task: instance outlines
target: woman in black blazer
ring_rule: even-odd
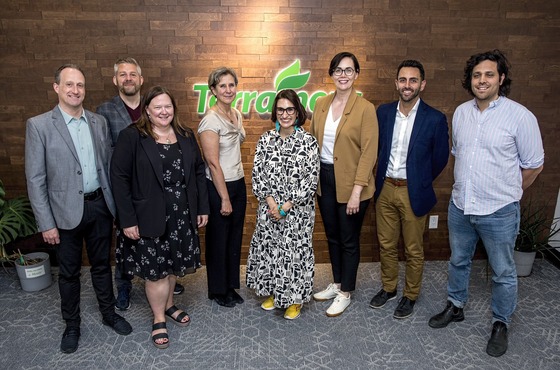
[[[144,96],[142,102],[142,114],[140,119],[121,132],[117,141],[111,163],[111,182],[117,210],[118,225],[116,258],[125,273],[138,276],[145,280],[146,295],[154,315],[152,330],[152,343],[159,348],[168,348],[169,342],[166,326],[166,316],[175,324],[186,327],[190,322],[190,318],[186,312],[176,307],[173,302],[173,293],[177,277],[194,272],[200,265],[200,249],[197,228],[206,226],[209,211],[204,166],[196,140],[192,131],[179,123],[175,101],[169,90],[155,85]]]

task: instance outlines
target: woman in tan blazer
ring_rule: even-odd
[[[321,156],[321,165],[318,195],[318,203],[323,221],[328,242],[334,282],[322,291],[314,294],[314,299],[320,301],[335,299],[326,312],[327,316],[334,317],[343,313],[350,303],[350,292],[355,289],[356,278],[360,255],[359,241],[361,228],[366,211],[374,192],[373,168],[377,158],[378,136],[378,125],[374,105],[359,95],[353,88],[354,81],[358,78],[360,70],[358,59],[351,53],[342,51],[331,60],[329,73],[336,87],[336,92],[317,100],[312,119],[310,131],[318,140]]]

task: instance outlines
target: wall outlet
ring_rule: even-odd
[[[437,229],[438,227],[438,215],[433,215],[429,216],[429,229]]]

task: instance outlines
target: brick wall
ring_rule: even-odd
[[[560,30],[560,3],[549,1],[502,0],[491,2],[480,0],[467,1],[443,0],[418,1],[408,0],[353,1],[323,0],[123,0],[118,1],[92,0],[80,2],[69,0],[3,1],[0,13],[0,176],[11,196],[25,194],[24,161],[25,119],[51,109],[57,102],[52,88],[53,74],[58,65],[68,62],[79,63],[86,71],[87,91],[85,106],[92,110],[117,93],[111,81],[113,63],[118,57],[133,56],[141,62],[146,87],[161,84],[171,89],[178,100],[180,117],[195,129],[201,117],[197,113],[198,94],[193,91],[193,84],[207,81],[208,74],[215,66],[226,65],[236,68],[240,78],[239,90],[256,91],[272,90],[275,74],[297,58],[301,60],[301,70],[312,72],[305,91],[334,90],[326,69],[333,55],[344,50],[355,52],[363,67],[356,85],[375,106],[398,98],[393,84],[396,67],[401,60],[411,58],[421,60],[426,68],[427,86],[423,96],[425,101],[447,114],[449,121],[456,106],[469,98],[461,86],[464,63],[471,54],[498,47],[507,53],[513,66],[512,98],[527,106],[539,119],[547,157],[545,168],[531,192],[543,199],[556,197],[560,180],[559,125],[560,105],[554,91],[560,81],[560,62],[558,34]],[[453,180],[451,163],[436,183],[439,202],[431,213],[439,215],[439,228],[425,233],[426,259],[446,259],[449,253],[446,226],[446,206]],[[271,127],[269,117],[252,111],[244,117],[249,140],[242,147],[248,189],[250,194],[250,174],[256,141],[262,132]],[[362,232],[362,261],[375,261],[379,259],[375,228],[375,216],[371,206]],[[318,263],[328,261],[328,253],[322,224],[319,217],[314,238]],[[250,195],[245,233],[243,255],[245,259],[254,225],[256,202]]]

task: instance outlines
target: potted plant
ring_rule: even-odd
[[[5,199],[5,189],[2,181],[0,179],[0,261],[3,266],[7,263],[14,264],[18,273],[23,290],[30,291],[35,291],[43,289],[49,286],[52,281],[50,270],[49,254],[42,252],[36,252],[23,255],[20,253],[7,253],[5,246],[18,238],[31,235],[37,233],[37,227],[29,199],[26,197],[22,196],[8,200]]]
[[[514,258],[518,276],[528,276],[531,272],[536,253],[541,253],[555,249],[549,245],[548,240],[560,231],[559,219],[548,218],[546,212],[547,208],[547,204],[537,205],[530,199],[521,209],[519,233],[517,237],[514,249]]]

